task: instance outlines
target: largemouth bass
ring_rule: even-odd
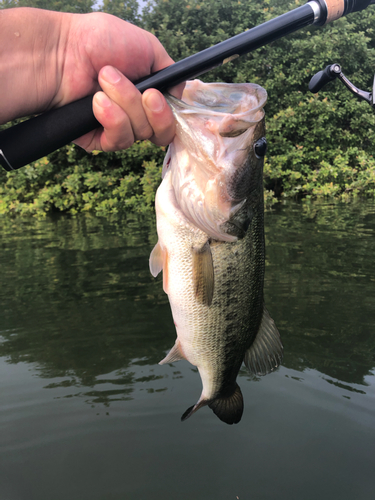
[[[160,364],[171,363],[184,358],[199,369],[203,387],[200,399],[182,415],[183,421],[203,406],[208,405],[221,420],[229,424],[239,423],[243,412],[243,397],[236,379],[243,361],[251,373],[263,375],[275,369],[281,361],[283,350],[278,330],[264,306],[263,291],[265,251],[264,238],[263,177],[263,162],[266,146],[265,138],[264,111],[267,95],[263,88],[254,84],[207,84],[197,80],[187,83],[181,101],[171,96],[168,100],[177,121],[176,136],[168,151],[163,165],[162,182],[156,194],[156,206],[158,241],[150,256],[150,270],[154,277],[163,269],[163,287],[168,296],[177,333],[175,345]]]

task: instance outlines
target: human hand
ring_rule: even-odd
[[[142,96],[131,82],[164,68],[173,62],[157,39],[151,34],[116,17],[101,13],[73,14],[26,8],[0,10],[0,73],[0,89],[3,99],[0,115],[0,123],[4,123],[14,118],[42,112],[52,108],[59,107],[96,92],[93,102],[94,114],[103,127],[86,135],[75,142],[88,150],[98,149],[109,151],[129,147],[136,139],[149,139],[157,144],[166,145],[174,138],[174,121],[172,113],[163,96],[154,89],[147,90]],[[180,98],[182,88],[171,89],[173,94]]]
[[[142,96],[131,82],[174,63],[157,39],[149,33],[110,15],[96,13],[83,16],[75,15],[72,23],[78,25],[74,30],[68,46],[71,52],[68,57],[86,63],[78,65],[74,64],[82,72],[79,80],[75,78],[74,86],[68,86],[70,91],[80,95],[90,84],[95,91],[100,84],[101,90],[94,95],[93,110],[96,118],[104,127],[88,134],[75,142],[88,150],[98,149],[108,151],[127,148],[136,140],[149,139],[157,145],[168,145],[174,137],[175,125],[173,115],[162,94],[154,89],[149,89]],[[171,91],[177,98],[181,96],[182,86]],[[76,39],[86,41],[76,46]],[[94,71],[90,74],[91,67]],[[69,67],[67,75],[69,79]],[[107,63],[103,68],[103,63]]]
[[[105,151],[113,151],[130,147],[134,141],[148,139],[158,145],[168,145],[173,139],[175,131],[175,122],[171,110],[162,94],[154,89],[147,90],[141,95],[134,85],[120,72],[112,66],[105,66],[99,73],[99,82],[102,90],[96,93],[93,100],[93,109],[95,117],[102,125],[104,129],[98,129],[82,137],[75,142],[88,151],[99,149]]]

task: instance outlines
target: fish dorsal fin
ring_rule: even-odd
[[[265,307],[264,307],[262,320],[256,337],[252,345],[245,353],[244,362],[249,371],[256,375],[265,375],[271,372],[280,365],[283,355],[283,348],[280,335],[274,321],[273,321]]]
[[[198,301],[205,305],[210,306],[212,302],[214,287],[214,270],[211,250],[208,240],[202,247],[198,248],[193,247],[192,251],[193,257],[193,279],[195,294]]]
[[[160,273],[163,268],[164,260],[164,253],[161,247],[159,241],[154,247],[152,251],[151,252],[149,260],[149,266],[151,274],[155,277]]]
[[[172,363],[186,358],[183,354],[179,344],[178,339],[175,344],[169,352],[166,357],[159,362],[159,365],[170,363]]]

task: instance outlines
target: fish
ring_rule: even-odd
[[[244,408],[243,397],[236,379],[243,362],[251,374],[264,375],[276,369],[282,361],[283,348],[278,329],[264,305],[263,295],[265,262],[263,181],[263,166],[266,149],[264,109],[268,94],[261,86],[250,83],[236,84],[210,83],[194,80],[187,82],[181,100],[171,96],[166,97],[176,119],[176,135],[165,156],[162,173],[162,181],[156,193],[155,204],[158,241],[151,253],[149,264],[151,273],[155,278],[162,270],[164,291],[168,296],[177,335],[175,344],[160,364],[173,363],[184,359],[198,368],[202,383],[202,393],[197,403],[186,410],[180,420],[185,420],[206,404],[225,424],[236,424],[241,420]]]

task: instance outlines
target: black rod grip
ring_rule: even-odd
[[[93,95],[84,98],[20,123],[1,132],[0,137],[0,162],[7,171],[17,169],[38,159],[52,152],[69,143],[88,132],[100,126],[99,122],[95,119],[92,109],[92,103]]]

